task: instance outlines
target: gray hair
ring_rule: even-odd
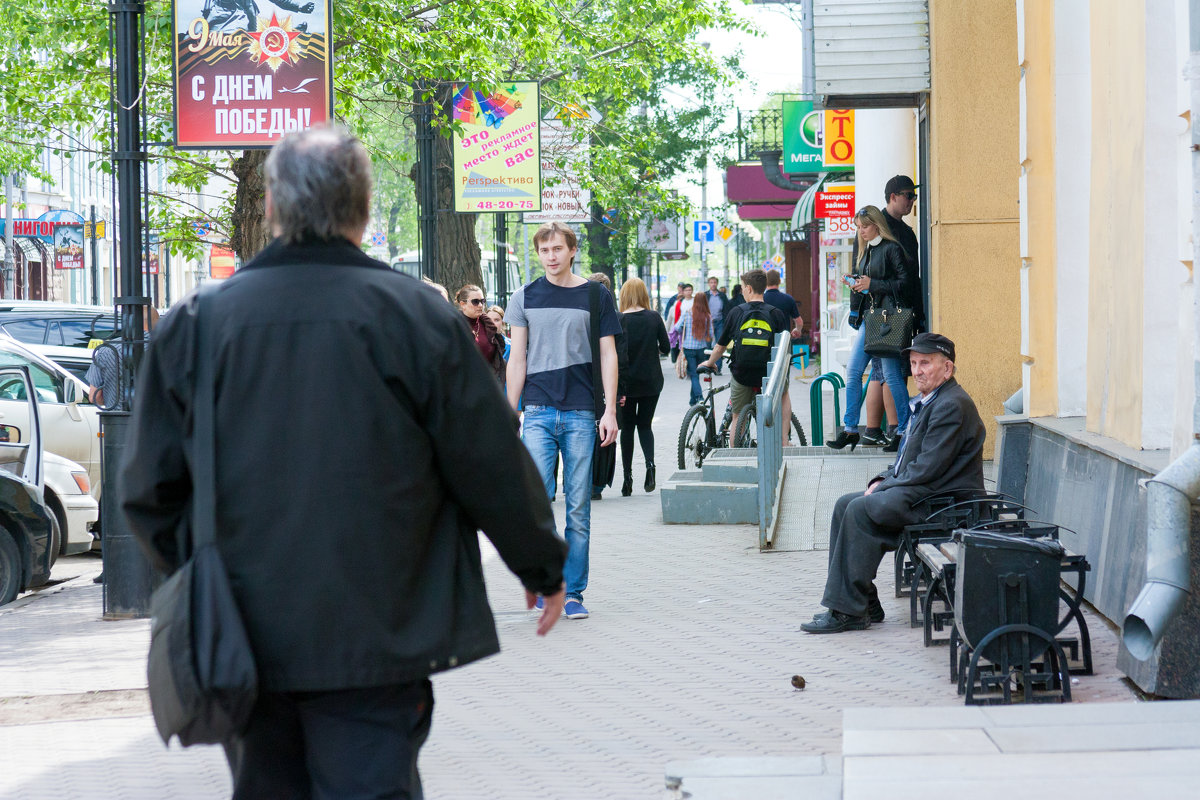
[[[372,183],[370,158],[359,140],[342,127],[322,125],[284,137],[272,150],[265,163],[266,188],[270,193],[269,218],[279,237],[286,243],[296,243],[307,238],[328,240],[365,225],[369,218]]]

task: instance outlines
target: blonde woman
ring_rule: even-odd
[[[619,410],[620,441],[623,473],[622,496],[630,496],[632,492],[632,469],[634,434],[636,430],[646,464],[644,491],[652,492],[656,485],[654,442],[651,424],[664,381],[660,357],[669,353],[670,347],[663,318],[652,309],[646,284],[638,278],[629,278],[622,286],[619,299],[620,316],[628,354],[628,361],[625,377],[625,399]]]
[[[860,255],[852,282],[851,318],[861,320],[871,305],[880,306],[885,300],[895,299],[900,306],[913,307],[907,289],[908,275],[905,255],[890,229],[883,213],[877,207],[868,205],[859,210],[855,218],[859,239]],[[847,406],[844,418],[844,428],[835,440],[826,441],[826,446],[839,450],[849,445],[852,451],[861,439],[858,429],[862,400],[862,377],[872,359],[864,351],[866,327],[860,327],[846,374]],[[884,378],[895,400],[899,430],[903,432],[909,415],[907,385],[900,358],[882,358]]]

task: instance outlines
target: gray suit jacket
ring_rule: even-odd
[[[872,499],[873,515],[880,524],[899,527],[918,521],[911,508],[930,496],[951,492],[964,494],[983,489],[982,454],[985,430],[973,400],[952,376],[940,389],[932,401],[911,420],[901,456],[895,464],[880,476],[881,480],[868,498]]]

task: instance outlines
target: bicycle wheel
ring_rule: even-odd
[[[789,440],[789,445],[799,446],[803,447],[808,445],[808,443],[805,432],[794,413],[790,415],[791,425]]]
[[[754,403],[750,403],[739,412],[736,425],[737,434],[733,446],[740,448],[753,448],[757,446],[756,412]]]
[[[681,425],[678,443],[678,466],[680,470],[699,470],[709,450],[708,443],[708,427],[707,408],[702,405],[694,405],[686,412]]]
[[[727,448],[730,446],[730,435],[733,418],[731,405],[726,405],[726,407],[719,432],[716,437],[716,447]]]

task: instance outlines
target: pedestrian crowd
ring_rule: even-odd
[[[683,364],[693,404],[701,400],[699,369],[719,370],[728,351],[734,412],[752,402],[766,375],[772,345],[783,332],[806,335],[797,301],[782,291],[779,272],[748,269],[728,295],[712,277],[702,293],[683,282],[660,314],[644,281],[629,277],[615,295],[606,275],[579,275],[577,234],[565,223],[545,223],[532,236],[543,275],[518,288],[501,309],[474,283],[447,290],[393,271],[360,250],[372,200],[370,159],[360,142],[340,128],[321,126],[284,137],[266,160],[267,218],[275,239],[231,278],[186,298],[158,327],[140,367],[119,509],[157,569],[168,575],[201,559],[194,533],[204,512],[215,517],[215,548],[252,653],[256,681],[246,714],[216,718],[237,797],[422,797],[416,759],[430,729],[434,700],[429,676],[495,654],[500,646],[484,587],[478,532],[485,534],[520,583],[543,636],[561,619],[586,620],[592,503],[611,479],[619,439],[622,497],[632,495],[635,437],[645,463],[644,492],[657,489],[653,419],[664,384],[663,355]],[[935,492],[966,493],[982,488],[982,424],[970,398],[955,380],[955,343],[934,333],[921,333],[876,365],[897,409],[897,462],[861,492],[841,498],[833,515],[825,611],[800,627],[815,634],[858,630],[883,620],[873,580],[880,560],[923,500]],[[894,184],[886,216],[873,205],[859,211],[854,307],[863,319],[884,300],[909,309],[916,302],[915,261],[894,217],[911,211],[914,185]],[[855,399],[869,364],[863,330],[846,378]],[[858,445],[859,401],[853,402],[834,448]],[[198,421],[210,417],[215,437],[211,459],[194,439]],[[551,507],[561,481],[565,525],[560,531]],[[204,610],[214,586],[202,582],[193,603]],[[909,403],[904,370],[910,372],[920,394]],[[108,377],[96,374],[95,392],[113,393]],[[156,719],[168,699],[152,685]],[[273,382],[255,380],[262,364],[272,364]]]

